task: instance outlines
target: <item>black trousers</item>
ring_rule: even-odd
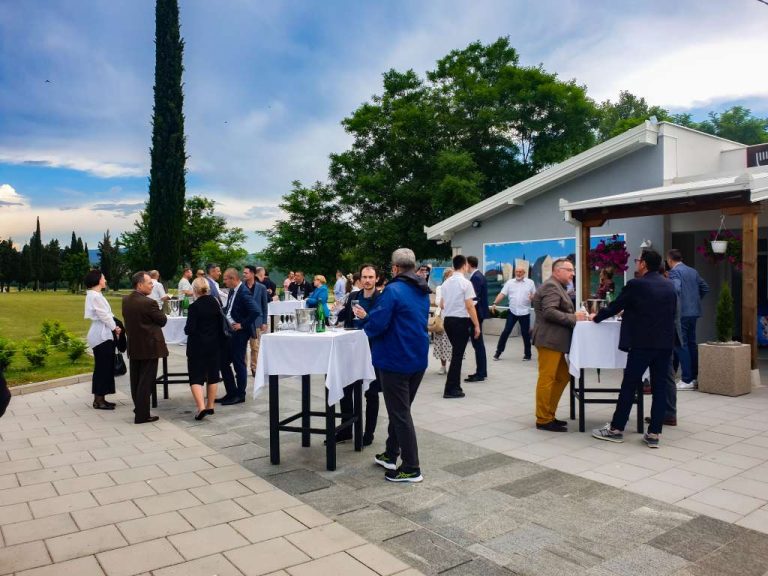
[[[461,391],[461,369],[464,355],[471,333],[473,327],[471,319],[460,317],[452,317],[448,316],[444,318],[444,329],[452,347],[452,355],[445,385],[445,393],[449,393]]]
[[[377,422],[380,404],[379,395],[381,391],[381,386],[378,378],[369,384],[369,388],[365,393],[365,406],[364,429],[363,441],[369,444],[373,440]],[[340,408],[342,413],[350,414],[354,414],[354,403],[353,398],[354,384],[344,387],[344,395],[340,401]],[[351,438],[352,432],[351,428],[344,431],[341,436],[342,439]]]
[[[99,396],[103,396],[115,393],[115,378],[114,374],[115,346],[114,340],[108,340],[100,344],[93,348],[94,360],[94,369],[92,379],[92,394]]]
[[[672,349],[652,349],[634,348],[629,350],[618,400],[611,424],[614,429],[623,430],[628,420],[635,395],[638,391],[642,392],[642,377],[646,369],[650,369],[650,378],[652,390],[651,422],[648,428],[648,432],[657,434],[662,432],[663,422],[667,408],[667,376],[671,360]]]
[[[2,372],[0,372],[0,417],[3,416],[10,402],[11,398],[11,394],[8,388],[7,383],[4,376]]]
[[[129,359],[130,380],[132,400],[134,404],[135,422],[142,422],[147,420],[150,416],[150,403],[151,393],[156,381],[157,375],[158,359],[145,359],[141,360],[133,359]]]
[[[403,467],[407,469],[419,468],[418,450],[415,429],[411,414],[411,407],[425,371],[409,374],[380,371],[380,380],[389,419],[388,436],[386,443],[386,453],[394,462],[400,454]]]

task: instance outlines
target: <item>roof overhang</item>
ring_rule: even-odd
[[[524,205],[526,201],[546,191],[616,160],[639,149],[657,144],[659,129],[657,124],[647,121],[642,124],[545,170],[432,226],[425,226],[424,230],[429,240],[449,241],[455,232],[470,227],[476,221],[480,222],[511,207]]]

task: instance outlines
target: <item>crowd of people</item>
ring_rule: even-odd
[[[337,271],[331,308],[345,328],[363,330],[368,337],[376,378],[365,393],[364,446],[373,444],[379,410],[379,394],[383,394],[389,421],[385,450],[375,455],[375,462],[386,469],[385,477],[391,481],[420,482],[422,477],[411,407],[428,364],[430,343],[445,378],[444,399],[465,398],[461,374],[468,343],[473,345],[476,369],[463,382],[481,383],[488,375],[482,324],[507,299],[508,316],[492,359],[500,360],[514,325],[520,326],[524,362],[532,360],[532,345],[537,349],[538,371],[535,406],[535,428],[551,432],[567,432],[567,422],[556,418],[557,405],[570,379],[566,357],[576,322],[591,320],[598,323],[612,316],[623,315],[619,348],[629,353],[613,420],[591,434],[598,439],[619,443],[644,372],[650,371],[651,412],[643,439],[651,448],[658,448],[663,425],[676,425],[676,391],[696,387],[695,327],[708,287],[695,270],[683,264],[679,250],[669,250],[664,267],[659,253],[647,249],[637,258],[635,275],[613,301],[595,315],[577,309],[570,293],[576,269],[568,258],[554,261],[551,276],[537,287],[520,265],[489,306],[486,278],[479,270],[477,257],[456,255],[434,294],[428,284],[431,266],[418,266],[413,251],[402,247],[393,253],[388,283],[374,264],[364,264],[351,276]],[[245,402],[248,374],[255,375],[260,338],[268,329],[268,302],[278,298],[278,290],[263,267],[245,266],[241,271],[212,264],[196,273],[185,267],[178,285],[179,297],[188,299],[186,356],[196,421],[215,414],[215,405],[228,406]],[[122,299],[122,322],[116,317],[103,293],[107,281],[98,269],[86,274],[85,317],[92,322],[86,339],[94,357],[92,388],[94,410],[114,410],[116,405],[107,398],[115,392],[115,353],[128,350],[130,386],[136,425],[158,420],[150,412],[150,400],[157,378],[158,361],[169,355],[162,329],[168,320],[162,306],[169,298],[156,271],[138,271],[131,278],[132,291]],[[306,299],[310,306],[323,308],[329,317],[329,291],[325,276],[315,275],[311,284],[298,269],[289,273],[282,287],[287,297]],[[342,414],[354,413],[352,386],[347,387],[340,403]],[[441,319],[442,329],[429,334],[430,312]],[[351,440],[351,427],[343,427],[336,441]],[[218,383],[224,381],[225,395],[217,397]],[[683,378],[674,381],[679,362]],[[531,309],[536,319],[531,331]]]

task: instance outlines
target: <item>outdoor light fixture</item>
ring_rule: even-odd
[[[652,241],[647,239],[645,239],[641,242],[640,247],[642,249],[650,249],[652,246]]]
[[[480,228],[482,224],[482,222],[478,220],[474,220],[471,225],[474,228]]]

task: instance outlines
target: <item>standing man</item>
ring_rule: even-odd
[[[256,280],[266,289],[268,301],[277,300],[277,288],[275,283],[268,277],[268,273],[264,267],[256,267],[255,272]],[[265,312],[265,318],[267,313]]]
[[[304,272],[298,269],[294,274],[294,278],[289,286],[288,290],[294,299],[307,299],[308,297],[314,289],[314,285],[306,281],[304,276]]]
[[[481,330],[475,306],[475,292],[471,283],[464,275],[467,270],[467,259],[462,255],[457,255],[453,259],[454,274],[441,285],[441,305],[445,332],[452,346],[452,356],[444,390],[444,398],[461,398],[465,396],[460,382],[463,357],[469,338],[480,338]],[[472,381],[484,380],[483,377]]]
[[[526,278],[526,269],[520,265],[515,271],[515,277],[507,281],[500,292],[496,297],[493,306],[493,312],[496,313],[496,307],[506,296],[509,300],[509,307],[505,327],[499,338],[496,351],[493,357],[494,360],[499,360],[502,353],[504,352],[509,335],[518,321],[520,325],[520,331],[524,345],[524,361],[531,361],[530,312],[531,300],[535,293],[535,285],[532,279]]]
[[[238,271],[233,268],[228,268],[224,274],[224,284],[229,290],[227,301],[223,309],[224,316],[234,332],[230,338],[222,354],[222,377],[226,390],[225,396],[215,400],[223,405],[231,405],[245,402],[247,383],[247,370],[245,362],[246,351],[249,339],[254,335],[255,325],[259,312],[256,303],[245,285],[241,283]],[[232,370],[234,366],[234,376]]]
[[[258,311],[257,317],[254,322],[254,335],[249,339],[250,351],[250,362],[251,374],[255,377],[258,354],[260,343],[260,335],[268,330],[267,320],[268,316],[268,295],[266,287],[256,279],[260,269],[264,274],[264,268],[257,268],[250,265],[246,265],[243,270],[243,277],[244,283],[250,294],[256,304]]]
[[[623,431],[629,417],[635,395],[642,394],[642,376],[649,367],[652,393],[651,422],[642,440],[651,448],[658,448],[667,406],[666,378],[675,341],[675,319],[677,300],[674,285],[666,280],[658,271],[662,261],[661,255],[652,250],[645,250],[636,262],[638,277],[629,281],[614,302],[598,312],[593,321],[599,322],[623,311],[620,335],[619,349],[628,353],[626,366],[616,407],[612,420],[602,428],[593,430],[592,435],[598,439],[614,442],[623,442]]]
[[[192,269],[187,267],[183,271],[181,278],[178,284],[178,288],[177,289],[179,296],[188,296],[191,301],[194,297],[194,295],[191,284],[191,280],[193,276]]]
[[[209,284],[210,290],[210,294],[221,304],[218,281],[221,276],[221,270],[218,264],[214,263],[208,263],[206,267],[206,278]]]
[[[484,380],[487,376],[487,356],[482,331],[482,324],[484,319],[490,317],[488,298],[487,280],[479,269],[479,262],[477,256],[468,256],[467,260],[469,276],[476,295],[475,302],[476,313],[480,329],[480,335],[471,340],[475,352],[476,368],[476,373],[468,375],[464,382],[479,382]]]
[[[698,352],[696,338],[696,323],[701,314],[701,300],[709,291],[709,287],[696,270],[684,264],[679,249],[670,249],[667,254],[667,263],[670,269],[669,278],[673,283],[680,300],[681,312],[681,332],[682,340],[681,345],[675,348],[675,352],[679,360],[681,369],[681,380],[677,382],[677,390],[693,390],[697,388],[698,365]]]
[[[151,291],[149,297],[156,302],[159,308],[162,309],[164,302],[170,299],[165,290],[164,287],[160,281],[160,275],[158,270],[152,270],[148,273],[151,279],[152,285]]]
[[[336,275],[336,280],[333,291],[334,293],[335,302],[339,303],[343,301],[346,294],[346,285],[347,281],[345,275],[341,270],[337,270]]]
[[[167,317],[158,307],[155,301],[148,297],[152,290],[152,281],[148,273],[139,270],[131,278],[133,291],[122,299],[122,313],[127,335],[127,351],[129,359],[131,393],[134,404],[135,424],[158,421],[159,417],[150,415],[150,399],[157,375],[158,359],[168,357],[168,352],[162,330],[167,321]]]
[[[536,315],[533,337],[533,342],[537,349],[539,373],[536,390],[536,429],[557,432],[567,432],[567,422],[556,419],[556,411],[562,394],[570,379],[565,354],[569,352],[573,329],[577,321],[588,319],[584,311],[574,312],[574,305],[567,291],[567,286],[573,279],[575,272],[573,264],[564,257],[553,262],[552,276],[542,283],[533,298],[533,305]]]
[[[378,373],[389,417],[389,425],[385,451],[375,456],[374,461],[386,469],[385,480],[396,482],[421,482],[423,478],[420,468],[416,435],[411,413],[411,407],[428,363],[429,339],[427,331],[427,322],[429,314],[429,288],[425,281],[415,274],[416,260],[412,249],[400,248],[392,253],[392,278],[371,311],[364,329],[371,342],[372,362]],[[397,467],[398,455],[402,459],[401,467]]]

